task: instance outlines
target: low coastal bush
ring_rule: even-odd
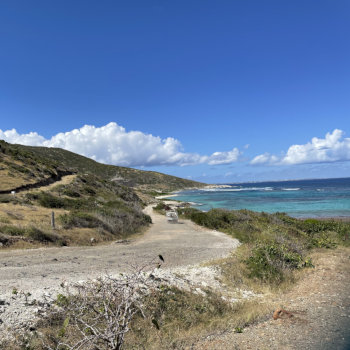
[[[165,213],[166,211],[171,209],[170,207],[163,202],[162,201],[160,202],[154,207],[153,206],[153,210],[154,210],[159,213],[165,215]]]
[[[178,209],[179,214],[183,217],[188,218],[200,225],[230,234],[247,245],[241,260],[247,268],[246,272],[249,277],[268,283],[278,284],[289,278],[293,270],[313,266],[307,255],[311,248],[334,248],[338,244],[349,245],[350,223],[333,220],[319,220],[313,219],[301,220],[290,217],[284,213],[267,214],[243,210],[232,211],[221,209],[213,209],[208,212],[204,212],[191,208]]]
[[[90,214],[82,212],[73,211],[68,214],[64,214],[59,217],[59,222],[62,224],[63,228],[67,229],[75,227],[79,227],[92,228],[99,227],[100,223],[100,221],[96,218]]]
[[[0,203],[11,203],[9,202],[13,201],[13,196],[11,195],[4,194],[0,194]]]
[[[92,212],[86,212],[72,211],[68,214],[64,214],[59,217],[59,221],[65,229],[76,227],[87,228],[98,228],[103,230],[116,236],[125,236],[137,232],[142,226],[146,226],[152,222],[150,216],[144,214],[140,211],[125,212],[112,208],[101,208]]]
[[[0,234],[2,234],[3,240],[1,243],[8,243],[11,236],[13,237],[15,236],[21,239],[30,239],[36,242],[45,243],[53,243],[61,246],[66,244],[65,240],[58,234],[54,233],[45,232],[33,226],[24,228],[12,225],[5,225],[0,227]]]
[[[293,270],[305,267],[312,267],[311,259],[303,257],[303,255],[287,246],[282,244],[282,245],[272,242],[270,243],[259,243],[252,249],[251,254],[244,262],[245,262],[249,271],[249,277],[253,278],[257,278],[266,282],[278,284],[285,280],[285,279]]]
[[[26,229],[21,227],[10,225],[5,225],[0,227],[0,232],[7,235],[14,236],[22,236],[25,234],[26,230]]]
[[[65,245],[65,241],[58,234],[45,232],[35,227],[28,227],[30,228],[26,229],[26,233],[25,233],[27,237],[32,239],[35,241],[43,243],[55,243],[59,245]]]

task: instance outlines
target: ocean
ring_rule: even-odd
[[[245,209],[262,212],[272,213],[277,212],[284,212],[294,217],[301,218],[312,217],[316,218],[339,217],[350,217],[350,178],[339,178],[335,179],[321,179],[271,182],[239,183],[228,184],[226,188],[216,188],[192,190],[177,192],[174,199],[183,201],[190,202],[193,207],[203,211],[207,211],[213,208],[223,208],[232,210]]]

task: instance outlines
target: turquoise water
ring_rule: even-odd
[[[251,183],[228,184],[228,188],[192,190],[178,192],[175,199],[192,203],[192,207],[205,211],[207,211],[213,208],[223,208],[232,210],[243,209],[247,209],[255,211],[272,213],[277,212],[284,212],[295,217],[350,217],[350,178],[343,178],[341,179],[303,180],[293,181]]]

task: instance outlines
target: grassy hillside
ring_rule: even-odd
[[[124,238],[139,231],[150,223],[150,217],[142,213],[145,199],[151,198],[148,194],[202,185],[202,184],[163,174],[102,164],[63,149],[12,145],[0,140],[0,247],[22,247],[53,244],[57,245],[90,244],[92,238],[94,242]],[[56,217],[56,227],[51,227],[50,218],[53,210]],[[9,194],[13,190],[17,191],[15,195]]]
[[[60,174],[64,174],[69,170],[57,162],[49,159],[45,159],[28,150],[25,148],[15,146],[0,140],[0,192],[5,191],[9,191],[25,185],[34,184],[39,182],[43,182],[49,179],[55,179],[59,178]]]
[[[37,147],[17,145],[10,145],[0,141],[2,146],[6,147],[19,154],[25,154],[25,158],[35,159],[35,161],[41,164],[47,164],[48,167],[60,167],[74,172],[92,174],[108,180],[112,179],[118,183],[124,184],[133,187],[153,190],[169,191],[191,187],[200,187],[204,185],[201,183],[151,171],[145,171],[124,167],[101,164],[89,158],[62,149],[56,148]]]

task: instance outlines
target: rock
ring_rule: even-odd
[[[276,320],[280,318],[290,318],[294,316],[292,313],[286,310],[279,308],[278,309],[277,308],[273,314],[273,319]]]

